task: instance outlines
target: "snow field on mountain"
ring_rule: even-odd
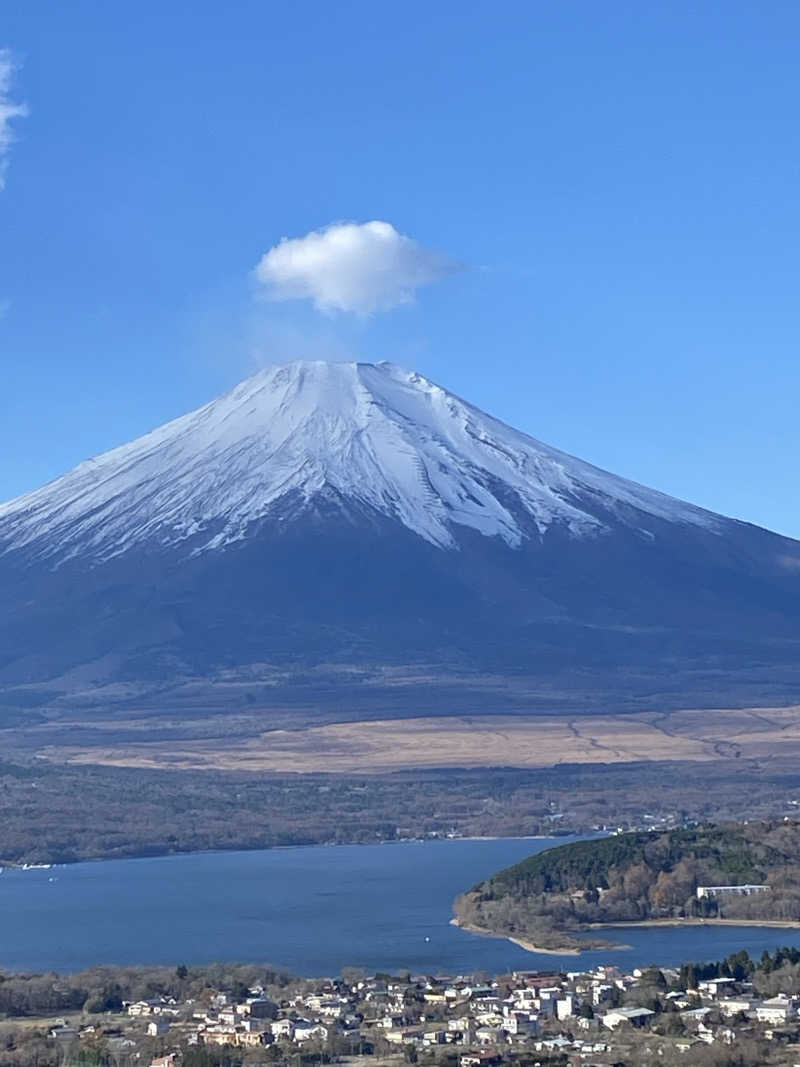
[[[609,516],[636,529],[638,519],[629,509],[668,521],[718,529],[726,520],[603,471],[512,429],[421,376],[391,364],[300,362],[267,368],[209,404],[138,439],[84,463],[47,486],[0,506],[0,553],[23,547],[42,557],[108,559],[139,545],[170,546],[192,539],[192,551],[209,551],[246,537],[257,521],[280,516],[281,501],[288,495],[309,502],[326,488],[395,520],[440,549],[458,548],[459,527],[468,527],[518,548],[524,539],[560,524],[574,537],[596,536],[607,528]]]

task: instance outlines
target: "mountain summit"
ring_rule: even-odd
[[[159,706],[238,706],[244,696],[261,706],[302,706],[314,716],[443,713],[593,706],[790,699],[795,694],[800,598],[800,543],[679,501],[603,471],[518,432],[423,377],[390,364],[300,362],[266,369],[206,406],[80,466],[50,484],[0,507],[0,681],[6,705],[41,703],[143,700],[157,688]]]
[[[614,519],[638,529],[644,516],[721,531],[723,525],[713,514],[606,473],[509,427],[417,374],[390,364],[300,362],[266,369],[213,402],[137,440],[84,463],[54,483],[0,507],[0,543],[5,551],[26,548],[43,557],[83,554],[87,561],[107,560],[139,546],[160,547],[185,545],[195,552],[218,549],[249,537],[260,522],[300,510],[327,492],[397,522],[439,548],[456,549],[461,526],[501,540],[514,548],[557,527],[576,537],[602,536]]]

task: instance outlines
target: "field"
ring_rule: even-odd
[[[800,808],[800,707],[570,715],[471,715],[329,722],[302,721],[292,728],[255,706],[235,714],[205,714],[190,720],[181,715],[131,714],[124,720],[107,715],[30,723],[17,749],[10,742],[21,735],[17,728],[0,729],[0,741],[8,740],[0,767],[0,861],[39,862],[155,854],[213,848],[262,848],[276,845],[371,841],[454,833],[466,836],[583,832],[597,825],[673,825],[688,818],[721,821],[796,816]]]
[[[47,746],[39,754],[58,762],[143,768],[202,769],[269,772],[383,773],[400,770],[455,767],[473,768],[502,766],[526,768],[554,767],[563,764],[619,764],[669,760],[699,762],[739,758],[800,757],[800,707],[721,710],[702,710],[560,717],[484,716],[349,722],[256,732],[252,716],[235,723],[229,719],[207,727],[204,737],[153,741],[137,740],[137,723],[129,723],[126,742]]]

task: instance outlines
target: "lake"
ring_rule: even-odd
[[[603,962],[632,967],[651,963],[676,964],[688,960],[717,959],[743,947],[758,955],[766,947],[800,943],[800,930],[735,927],[621,929],[613,935],[631,948],[588,952],[579,957],[529,953],[504,940],[473,936],[450,925],[454,896],[501,868],[569,838],[554,841],[538,839],[463,840],[301,848],[251,852],[208,853],[79,864],[44,870],[6,870],[0,877],[0,969],[73,971],[99,963],[198,963],[219,960],[273,963],[302,976],[337,975],[344,965],[360,966],[368,971],[409,969],[415,972],[500,972],[515,968],[575,968]]]

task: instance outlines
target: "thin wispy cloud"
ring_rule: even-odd
[[[18,66],[10,50],[6,48],[0,48],[0,190],[4,187],[8,161],[8,154],[14,139],[13,120],[17,118],[24,117],[27,113],[27,107],[23,104],[14,102],[11,98],[11,86],[14,73]]]
[[[387,221],[372,221],[364,223],[336,223],[298,238],[285,238],[263,255],[253,273],[265,296],[273,300],[310,300],[317,309],[325,312],[342,311],[367,315],[412,302],[417,289],[462,269],[462,265],[442,253],[426,248],[415,240],[400,233]]]

